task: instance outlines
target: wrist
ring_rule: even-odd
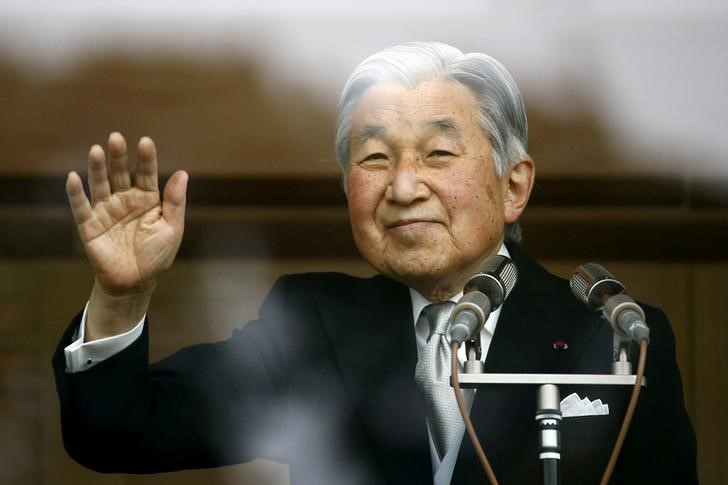
[[[129,330],[143,318],[147,311],[156,284],[155,280],[144,287],[118,294],[107,291],[97,279],[94,284],[89,301],[86,324],[85,341],[92,341],[102,338],[121,334]]]

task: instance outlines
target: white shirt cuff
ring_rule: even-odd
[[[89,342],[84,342],[88,303],[87,303],[83,313],[79,327],[76,331],[74,337],[74,341],[64,349],[66,364],[66,371],[72,373],[89,369],[98,363],[109,358],[123,350],[137,340],[142,333],[146,315],[130,330],[121,334],[100,339]]]

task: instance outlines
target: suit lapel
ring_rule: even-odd
[[[431,467],[424,409],[413,378],[417,358],[409,293],[407,288],[386,278],[379,276],[368,280],[363,280],[349,299],[322,306],[322,319],[332,343],[332,349],[346,387],[356,407],[356,413],[378,462],[383,469],[388,481],[396,483],[424,483],[431,479]]]

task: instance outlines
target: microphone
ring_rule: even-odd
[[[487,258],[479,272],[469,279],[464,288],[464,294],[453,310],[451,318],[450,339],[461,344],[467,340],[471,340],[483,327],[489,314],[500,306],[516,284],[518,273],[515,265],[507,256],[498,255]]]
[[[645,339],[649,344],[649,328],[645,322],[645,314],[641,307],[630,297],[626,294],[624,285],[620,282],[603,267],[595,263],[586,263],[577,268],[570,281],[570,286],[575,297],[593,309],[602,309],[604,318],[608,320],[617,334],[631,339],[637,342]]]

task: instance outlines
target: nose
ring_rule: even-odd
[[[429,188],[425,182],[423,175],[424,171],[420,164],[418,156],[402,156],[395,164],[390,174],[390,179],[385,194],[386,199],[390,202],[396,203],[402,205],[408,205],[418,200],[423,200],[429,197],[430,192]]]

